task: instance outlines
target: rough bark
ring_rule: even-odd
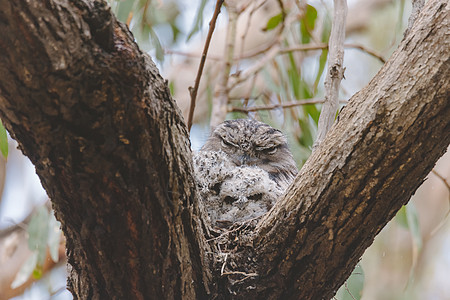
[[[372,243],[375,236],[409,199],[445,151],[450,142],[450,46],[448,29],[450,24],[449,8],[447,1],[429,1],[412,30],[386,64],[368,85],[351,99],[340,115],[340,121],[334,125],[323,144],[309,158],[284,199],[280,201],[259,227],[259,234],[256,244],[260,260],[272,262],[262,265],[258,273],[263,274],[258,281],[260,288],[259,295],[267,294],[268,298],[279,299],[330,299],[350,274],[367,247]]]
[[[0,2],[0,53],[0,115],[10,133],[19,143],[21,149],[31,160],[50,198],[67,240],[67,254],[70,270],[68,287],[77,299],[122,299],[177,298],[194,299],[206,294],[208,270],[203,264],[205,246],[199,230],[190,151],[187,131],[167,87],[150,58],[139,50],[127,28],[117,22],[103,2],[95,1],[1,1]]]
[[[140,52],[128,30],[115,19],[100,1],[50,0],[40,1],[0,0],[0,117],[25,154],[30,157],[51,199],[67,240],[67,255],[70,268],[69,285],[75,299],[228,298],[228,284],[206,259],[210,249],[206,243],[194,184],[187,131],[165,83],[149,58]],[[326,138],[311,156],[285,197],[259,225],[252,247],[245,247],[228,261],[227,267],[239,271],[255,271],[259,275],[235,284],[236,297],[283,299],[329,299],[349,274],[374,237],[416,189],[450,142],[449,65],[449,9],[445,0],[430,0],[397,51],[372,82],[352,99]]]

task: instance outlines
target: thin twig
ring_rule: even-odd
[[[252,76],[253,76],[265,67],[266,67],[268,63],[274,59],[274,57],[276,57],[278,53],[280,48],[279,43],[279,39],[275,45],[268,51],[266,53],[263,57],[254,64],[245,70],[246,71],[241,72],[239,77],[233,77],[229,85],[229,90],[231,90],[244,81]]]
[[[326,43],[313,43],[315,44],[311,44],[299,45],[286,48],[280,50],[280,54],[284,54],[296,51],[302,51],[317,50],[326,49],[328,48],[328,44]]]
[[[247,220],[246,220],[241,224],[237,227],[230,230],[227,230],[220,234],[219,236],[206,240],[208,242],[218,239],[219,239],[231,233],[239,230],[245,226],[247,226],[253,221],[261,217],[255,217]]]
[[[353,48],[358,49],[378,59],[378,60],[384,64],[386,61],[386,60],[382,55],[378,53],[373,50],[371,50],[362,45],[356,44],[345,44],[344,47],[347,48]]]
[[[327,133],[334,122],[338,106],[338,99],[340,83],[344,75],[343,61],[344,53],[345,24],[347,13],[347,5],[346,0],[334,0],[334,12],[333,21],[329,43],[328,69],[325,80],[325,101],[322,108],[318,124],[318,135],[313,147],[314,149],[324,140]]]
[[[188,131],[190,131],[192,124],[195,107],[195,103],[200,82],[201,77],[205,63],[207,54],[213,33],[214,31],[217,18],[220,12],[221,7],[224,1],[225,0],[217,0],[215,10],[212,18],[209,24],[209,29],[204,48],[201,59],[196,78],[194,88],[190,87],[189,88],[191,99],[190,108],[188,118]]]
[[[247,23],[244,32],[241,36],[241,43],[240,52],[240,56],[243,56],[244,51],[245,47],[245,41],[250,28],[253,14],[256,10],[257,9],[252,9],[249,13],[247,20]],[[236,69],[239,69],[239,62],[241,61],[238,61],[238,65],[237,65]],[[255,2],[253,2],[249,5],[255,4]]]
[[[203,57],[201,55],[197,53],[193,53],[175,50],[169,49],[164,49],[164,53],[168,55],[178,55],[191,58],[199,58]],[[222,61],[223,59],[222,57],[209,55],[208,58],[209,60]]]
[[[327,49],[329,44],[323,43],[315,43],[311,44],[300,45],[284,48],[280,50],[278,54],[284,54],[297,51],[306,51]],[[386,61],[382,54],[379,53],[362,45],[361,44],[350,44],[344,44],[344,48],[352,48],[360,50],[365,53],[372,56],[380,61],[380,62],[385,63]],[[269,44],[264,46],[263,48],[248,54],[235,58],[236,61],[247,59],[257,56],[265,52],[273,46],[277,42],[272,40]],[[168,49],[166,49],[164,54],[175,55],[179,55],[187,57],[198,58],[202,57],[198,54],[185,52]],[[221,61],[224,59],[218,56],[208,56],[208,59],[212,60]]]
[[[353,300],[357,300],[355,298],[350,291],[348,287],[348,282],[346,281],[344,285],[346,290]]]
[[[225,253],[225,256],[223,264],[221,268],[221,276],[223,276],[224,272],[224,268],[225,268],[228,256],[228,253]]]
[[[444,225],[446,222],[450,214],[450,209],[449,209],[442,220],[441,221],[430,233],[430,236],[434,236]],[[446,187],[448,191],[449,208],[450,206],[450,185],[446,178],[439,173],[433,169],[431,172],[432,173],[438,177],[444,184]]]
[[[328,48],[328,44],[324,43],[317,43],[315,44],[311,44],[301,45],[290,47],[280,50],[280,54],[283,54],[296,51],[302,51],[317,50],[326,49]],[[354,48],[362,51],[376,58],[381,62],[384,64],[386,60],[382,55],[373,50],[369,49],[366,47],[362,45],[358,44],[352,44],[344,44],[344,48]]]
[[[446,178],[444,177],[439,173],[433,169],[432,170],[431,172],[435,175],[440,179],[441,179],[444,184],[447,188],[450,194],[450,185]]]
[[[213,102],[210,124],[212,128],[224,121],[227,113],[228,93],[229,95],[228,81],[230,77],[230,72],[233,61],[235,45],[236,43],[237,25],[238,13],[235,1],[227,1],[227,9],[229,21],[226,36],[225,57],[225,61],[218,84],[218,86],[215,93],[216,97]]]
[[[232,272],[227,272],[221,273],[221,276],[230,275],[241,275],[249,277],[254,277],[259,275],[256,273],[247,273],[239,271],[230,271]]]
[[[302,100],[290,102],[273,104],[268,105],[264,105],[249,107],[233,107],[228,111],[231,112],[242,112],[244,113],[265,110],[271,110],[281,108],[285,109],[303,105],[324,103],[324,99],[308,99],[306,100]],[[345,100],[340,100],[340,103],[347,103],[347,101]]]

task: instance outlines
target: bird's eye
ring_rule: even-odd
[[[228,142],[223,139],[222,138],[221,143],[223,147],[228,147],[232,146],[232,144]]]
[[[264,150],[265,155],[266,154],[271,155],[275,154],[278,148],[276,147],[270,147],[272,148],[268,148]]]

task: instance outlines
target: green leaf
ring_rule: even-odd
[[[207,0],[202,0],[197,11],[194,21],[194,23],[193,27],[189,33],[187,37],[186,41],[189,41],[192,37],[195,34],[200,30],[203,24],[203,13]]]
[[[323,26],[321,37],[321,41],[324,43],[328,43],[330,35],[331,35],[331,28],[332,24],[330,16],[327,14],[324,19],[323,22],[322,26]]]
[[[317,18],[317,11],[313,6],[309,5],[307,5],[306,10],[306,12],[304,16],[300,21],[300,25],[301,39],[303,44],[306,44],[310,42],[311,34],[315,27],[315,22]]]
[[[413,202],[410,202],[406,207],[406,216],[408,227],[412,235],[414,243],[417,247],[419,251],[421,250],[422,246],[422,237],[421,235],[419,223],[417,211]]]
[[[323,49],[321,54],[319,58],[319,66],[317,74],[315,79],[314,86],[314,90],[317,90],[317,87],[319,83],[321,77],[325,69],[325,68],[327,61],[328,49]]]
[[[298,120],[301,132],[301,134],[299,138],[299,143],[303,146],[308,148],[312,146],[314,141],[312,133],[309,122],[308,123],[307,118],[302,118]]]
[[[355,268],[350,276],[347,280],[345,284],[341,286],[337,293],[336,298],[340,300],[357,300],[361,299],[363,290],[365,277],[364,272],[360,264],[357,264]]]
[[[289,52],[291,53],[288,53],[289,62],[290,64],[287,71],[290,84],[292,88],[292,91],[296,99],[302,99],[301,87],[302,83],[301,75],[299,65],[298,67],[294,58],[293,53]]]
[[[422,245],[423,243],[419,223],[417,211],[413,202],[410,202],[406,205],[401,208],[404,209],[407,226],[411,234],[412,238],[412,262],[409,275],[408,285],[414,281],[415,271],[419,257],[419,255],[422,249]]]
[[[43,264],[45,261],[46,255],[46,251],[48,235],[48,226],[49,214],[47,208],[43,205],[37,209],[36,213],[31,218],[27,231],[29,236],[28,243],[29,249],[32,251],[36,251],[38,256],[38,263]]]
[[[320,113],[319,109],[317,109],[316,105],[312,104],[310,105],[304,105],[303,108],[306,113],[310,116],[311,116],[312,120],[314,121],[316,125],[318,125],[318,121],[319,119]]]
[[[172,42],[175,43],[178,37],[181,32],[181,31],[178,26],[177,26],[174,24],[170,23],[170,26],[172,30],[173,35]]]
[[[124,0],[120,1],[115,1],[114,5],[111,6],[114,8],[114,12],[116,16],[121,22],[126,23],[128,19],[130,13],[133,9],[133,7],[135,0]]]
[[[26,282],[31,275],[37,263],[38,258],[38,254],[35,250],[31,255],[23,264],[21,268],[17,274],[14,280],[11,284],[11,288],[14,289],[20,286]]]
[[[6,130],[1,121],[0,122],[0,150],[4,158],[7,159],[8,153],[8,140]]]
[[[169,84],[169,89],[172,96],[174,96],[175,90],[175,85],[174,81],[170,81]]]
[[[274,16],[269,19],[266,26],[263,30],[265,31],[269,31],[277,27],[283,20],[283,15],[284,14],[280,13]]]
[[[402,206],[400,210],[397,213],[395,219],[397,223],[401,226],[406,229],[408,229],[408,224],[406,214],[406,206]]]
[[[33,268],[32,277],[37,280],[41,279],[41,278],[43,274],[43,266],[41,264],[37,263],[34,269]]]
[[[152,46],[155,50],[156,58],[159,62],[163,62],[164,60],[164,51],[161,44],[159,39],[153,28],[149,27],[148,29],[149,31],[149,35],[151,40]]]
[[[50,256],[51,258],[55,263],[59,261],[59,251],[60,241],[61,237],[60,224],[56,219],[53,213],[49,213],[48,228],[48,233],[47,244],[49,248]]]

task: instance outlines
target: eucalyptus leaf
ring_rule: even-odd
[[[149,28],[149,33],[152,44],[152,48],[153,46],[155,50],[156,59],[160,62],[163,62],[164,60],[164,51],[162,47],[161,43],[157,35],[153,29],[154,28]]]
[[[302,118],[298,120],[301,132],[301,134],[299,138],[299,144],[303,146],[308,148],[312,146],[314,141],[311,128],[307,118]]]
[[[319,83],[321,77],[322,77],[327,61],[328,49],[323,49],[321,54],[319,58],[319,66],[315,80],[314,85],[314,90],[316,90]]]
[[[364,287],[365,275],[363,270],[360,264],[357,264],[355,268],[350,276],[347,280],[344,285],[341,286],[336,295],[336,299],[341,300],[357,300],[361,299],[362,295],[363,287]]]
[[[46,248],[47,246],[48,232],[49,212],[45,206],[40,206],[36,211],[32,217],[28,226],[27,232],[29,236],[28,241],[28,246],[31,251],[36,251],[38,256],[38,263],[43,264],[45,260],[46,256]]]
[[[312,120],[314,121],[316,125],[318,125],[318,121],[319,119],[320,113],[319,109],[317,109],[316,105],[312,104],[310,105],[304,105],[303,108],[306,113],[310,116],[311,116]]]
[[[304,16],[300,21],[300,27],[301,39],[303,44],[306,44],[310,42],[311,34],[315,27],[315,22],[317,18],[317,10],[312,6],[308,4],[306,7],[306,12]]]
[[[37,280],[41,279],[43,274],[43,265],[38,262],[37,262],[35,267],[32,272],[32,277]]]
[[[406,214],[406,206],[402,206],[400,210],[397,213],[395,219],[398,224],[402,227],[406,229],[408,229],[408,224]]]
[[[194,24],[192,28],[187,37],[186,41],[189,41],[192,37],[194,35],[198,32],[199,32],[203,24],[203,12],[207,2],[207,0],[202,0],[197,11],[196,15],[194,19]]]
[[[422,238],[420,230],[418,215],[417,210],[413,202],[410,202],[406,207],[406,217],[409,230],[410,231],[413,238],[414,243],[417,247],[419,251],[422,247]]]
[[[20,286],[25,283],[32,274],[35,267],[37,263],[38,258],[38,254],[37,251],[33,251],[31,255],[23,264],[21,268],[18,273],[17,273],[15,278],[11,284],[11,288],[14,289]]]
[[[269,19],[265,28],[263,29],[266,31],[267,31],[271,30],[275,28],[283,21],[283,17],[282,13],[280,13],[274,16]]]
[[[48,228],[48,235],[47,244],[49,248],[50,256],[51,258],[55,263],[59,261],[59,251],[60,241],[61,237],[60,224],[56,219],[53,213],[49,213]]]
[[[0,122],[0,150],[4,158],[7,159],[8,153],[8,140],[6,130],[1,121]]]

